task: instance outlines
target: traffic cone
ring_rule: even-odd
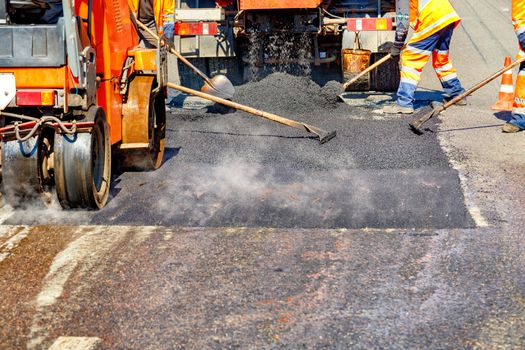
[[[513,106],[514,94],[514,90],[513,75],[512,70],[508,70],[503,74],[502,79],[500,91],[498,100],[495,105],[492,106],[492,110],[503,111],[512,111]],[[505,68],[511,64],[511,57],[507,56],[505,59]]]

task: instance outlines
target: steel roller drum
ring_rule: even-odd
[[[2,147],[2,168],[3,172],[2,191],[7,202],[13,206],[23,206],[25,200],[36,198],[41,191],[40,181],[38,175],[38,164],[37,160],[38,148],[38,139],[34,137],[24,142],[15,141],[3,142]]]

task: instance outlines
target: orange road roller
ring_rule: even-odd
[[[138,46],[138,34],[132,21],[126,0],[47,0],[0,0],[0,130],[2,166],[2,194],[5,201],[14,207],[27,207],[29,203],[40,202],[46,204],[57,200],[63,208],[99,209],[106,205],[110,191],[112,168],[121,167],[143,170],[154,170],[160,166],[163,158],[166,124],[165,99],[166,95],[167,51],[159,42],[158,49],[145,49]]]

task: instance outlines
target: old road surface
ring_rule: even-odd
[[[381,105],[363,97],[354,107],[332,101],[324,90],[300,78],[275,73],[260,82],[239,87],[236,99],[329,129],[338,129],[338,137],[323,147],[303,134],[244,114],[215,109],[195,111],[173,109],[169,119],[168,146],[165,163],[158,172],[117,174],[109,205],[100,212],[64,212],[54,209],[14,210],[5,206],[0,212],[0,349],[99,349],[350,348],[443,349],[472,348],[525,349],[525,185],[525,134],[503,135],[499,129],[509,114],[491,112],[499,87],[496,82],[471,97],[468,106],[449,109],[431,131],[420,138],[408,131],[405,118],[387,117],[377,112]],[[453,2],[464,19],[453,40],[452,57],[466,87],[501,67],[506,55],[516,55],[516,42],[510,22],[510,0],[458,0]],[[419,93],[421,99],[440,99],[438,81],[429,69]]]

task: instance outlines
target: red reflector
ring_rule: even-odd
[[[218,24],[215,22],[195,22],[191,23],[185,22],[187,23],[176,23],[174,27],[174,31],[175,35],[184,36],[206,35],[210,35],[214,36],[218,34]]]
[[[16,102],[17,106],[40,106],[42,102],[41,99],[41,95],[40,91],[18,91],[16,95]]]
[[[42,91],[17,91],[16,96],[16,106],[55,106],[55,91],[51,90],[44,90]]]
[[[356,32],[357,31],[381,31],[392,30],[392,18],[351,18],[347,20],[347,30]]]

